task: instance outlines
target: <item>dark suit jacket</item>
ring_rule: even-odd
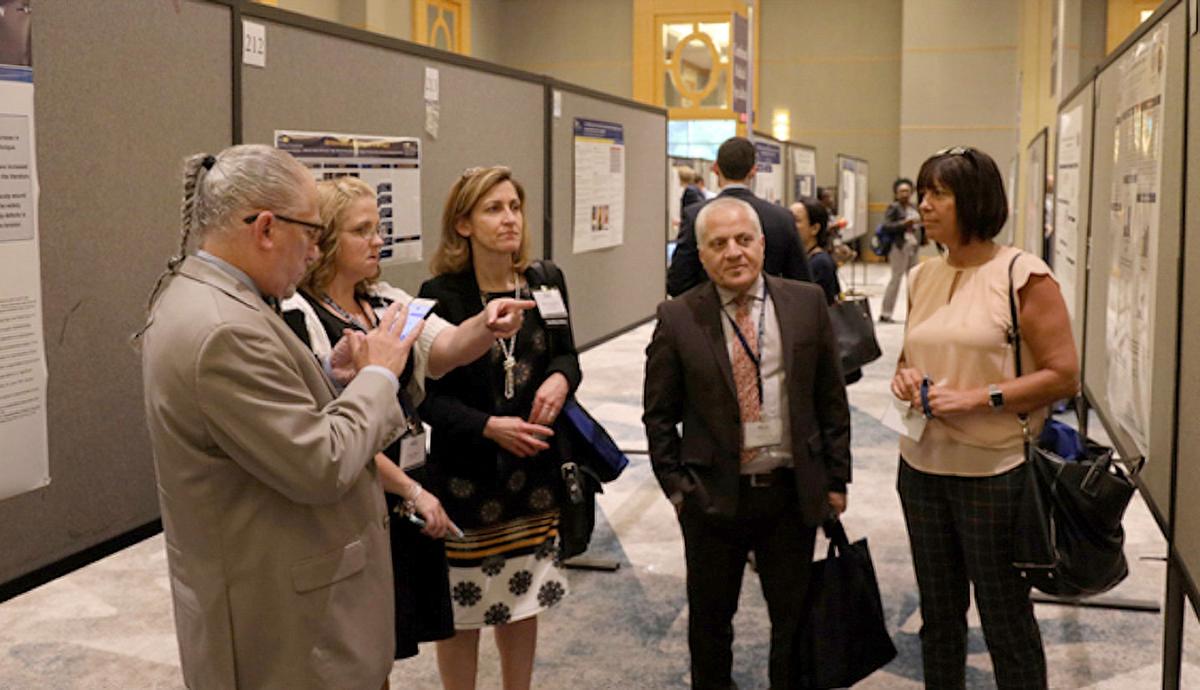
[[[684,189],[681,196],[680,205],[681,221],[685,209],[694,204],[702,204],[706,199],[702,192],[694,185],[687,185]]]
[[[759,198],[746,188],[726,188],[715,198],[732,197],[745,201],[753,207],[760,219],[766,243],[763,271],[769,275],[811,282],[811,275],[792,215],[787,209]],[[695,220],[701,208],[712,200],[707,200],[684,208],[676,241],[676,247],[668,272],[667,290],[669,295],[675,297],[708,280],[699,258],[695,229]]]
[[[657,307],[658,324],[647,352],[643,417],[654,472],[668,498],[680,493],[685,501],[694,501],[709,514],[728,516],[736,515],[739,484],[741,425],[731,365],[722,327],[718,292],[713,284],[705,284]],[[766,283],[780,326],[788,395],[791,442],[800,507],[805,523],[816,526],[826,517],[828,491],[850,481],[850,421],[840,361],[823,290],[816,286],[766,276]],[[682,421],[682,436],[676,429]]]

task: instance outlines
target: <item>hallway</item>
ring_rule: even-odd
[[[685,687],[687,675],[686,612],[682,547],[677,524],[650,471],[640,419],[643,351],[654,326],[647,324],[581,355],[585,378],[579,398],[631,454],[631,467],[598,498],[597,526],[589,557],[619,561],[617,572],[570,571],[571,596],[541,621],[535,688],[580,690]],[[0,605],[0,689],[128,689],[181,687],[161,535]],[[877,330],[884,354],[849,391],[853,417],[854,478],[844,521],[851,538],[868,537],[880,582],[885,613],[899,652],[897,660],[856,687],[885,689],[921,688],[918,601],[895,484],[896,436],[877,421],[889,401],[888,384],[902,337],[903,325],[878,325]],[[1159,614],[1039,604],[1037,611],[1046,645],[1051,687],[1132,690],[1159,687],[1162,618]],[[1135,498],[1125,520],[1131,576],[1107,597],[1159,601],[1163,591],[1165,543],[1140,498]],[[735,678],[743,690],[766,687],[767,630],[765,609],[755,576],[748,574],[736,621]],[[392,688],[438,689],[433,647],[426,645],[418,658],[396,664],[391,677]],[[968,683],[970,688],[994,688],[978,619],[972,615]],[[1200,687],[1200,629],[1189,614],[1183,687]],[[876,315],[887,267],[873,265],[858,269],[859,287],[872,297]],[[498,688],[498,661],[489,635],[484,636],[479,687]],[[843,288],[851,286],[848,269],[842,274]],[[819,537],[817,550],[823,556],[825,545]]]

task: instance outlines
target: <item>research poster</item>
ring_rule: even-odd
[[[1046,171],[1047,141],[1047,130],[1043,128],[1031,141],[1026,150],[1026,169],[1024,207],[1024,249],[1040,258],[1044,258]]]
[[[838,214],[847,221],[841,233],[842,240],[849,241],[865,235],[869,232],[868,200],[869,164],[864,160],[840,154],[837,156],[838,178]]]
[[[623,243],[625,188],[625,153],[623,125],[591,119],[574,118],[574,207],[573,252],[580,253],[618,246]]]
[[[1067,309],[1076,333],[1080,333],[1080,324],[1076,321],[1079,305],[1075,305],[1079,273],[1079,220],[1082,206],[1080,176],[1083,129],[1083,103],[1076,106],[1060,114],[1058,128],[1056,168],[1054,239],[1052,263],[1065,300]]]
[[[790,146],[792,168],[793,198],[798,201],[801,197],[816,198],[816,149],[802,146]]]
[[[43,330],[38,218],[38,199],[34,107],[34,86],[30,44],[30,16],[27,9],[15,7],[0,15],[0,107],[0,501],[50,483],[46,410],[47,372]]]
[[[782,146],[775,142],[756,140],[754,144],[756,151],[756,171],[753,186],[753,191],[758,197],[775,204],[783,205],[783,200],[785,173],[783,163]]]
[[[1151,393],[1151,363],[1154,341],[1154,311],[1161,200],[1162,148],[1168,27],[1163,23],[1131,49],[1115,64],[1119,76],[1117,116],[1112,124],[1113,164],[1109,225],[1112,247],[1106,326],[1108,362],[1107,394],[1111,414],[1130,436],[1143,456],[1148,454],[1148,436]]]
[[[358,177],[375,188],[381,221],[380,230],[384,244],[380,252],[380,265],[420,262],[422,258],[422,233],[420,195],[420,139],[415,137],[380,136],[276,130],[274,146],[292,154],[312,171],[317,180],[348,176]]]

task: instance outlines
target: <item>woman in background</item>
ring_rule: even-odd
[[[894,201],[885,212],[884,230],[891,239],[891,247],[888,254],[888,262],[892,272],[884,294],[879,321],[883,323],[892,323],[895,304],[898,296],[901,281],[917,262],[917,254],[922,243],[921,215],[912,200],[913,182],[907,178],[899,178],[893,182]]]
[[[430,465],[450,517],[466,531],[464,537],[446,539],[456,636],[438,643],[439,670],[446,690],[475,688],[480,628],[492,626],[500,656],[504,690],[526,690],[530,687],[536,646],[537,614],[562,600],[568,585],[555,560],[561,489],[561,461],[548,442],[552,426],[568,396],[579,386],[581,374],[569,326],[550,327],[537,312],[531,311],[519,333],[495,343],[490,353],[430,384],[423,414],[433,428]],[[523,212],[524,190],[506,167],[469,168],[452,186],[443,212],[441,242],[432,261],[433,278],[423,284],[419,295],[438,299],[437,313],[454,324],[472,317],[498,298],[527,298],[539,272],[530,268]]]
[[[810,197],[801,197],[799,201],[792,204],[790,208],[808,260],[813,281],[822,287],[825,292],[828,304],[834,304],[841,292],[837,271],[837,264],[831,254],[832,236],[829,227],[829,215],[827,210],[820,202]]]

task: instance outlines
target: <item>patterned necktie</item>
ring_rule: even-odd
[[[732,367],[741,420],[743,424],[761,420],[761,402],[759,398],[757,368],[739,340],[733,347]],[[742,295],[736,301],[735,323],[752,351],[758,353],[757,332],[750,316],[750,296]],[[757,454],[757,449],[742,448],[740,462],[745,463],[753,459]]]

